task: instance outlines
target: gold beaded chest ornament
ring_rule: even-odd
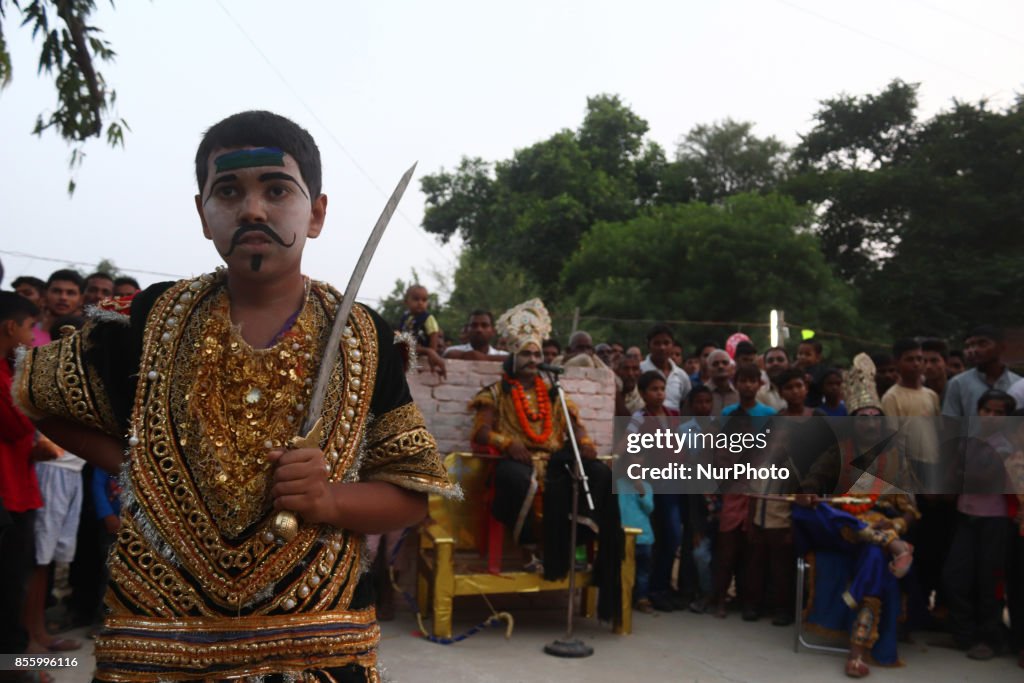
[[[252,349],[232,326],[223,275],[208,275],[174,285],[158,299],[147,321],[131,428],[123,525],[110,559],[111,583],[106,602],[111,611],[106,632],[95,641],[99,678],[114,681],[158,680],[169,675],[207,675],[213,667],[230,670],[231,675],[253,675],[290,668],[339,666],[354,662],[372,666],[379,633],[372,609],[348,611],[360,571],[362,536],[324,525],[303,525],[293,540],[279,545],[272,534],[271,467],[265,460],[267,449],[286,445],[305,416],[319,354],[340,297],[329,286],[312,282],[294,326],[268,349]],[[378,362],[377,333],[371,316],[358,306],[351,312],[325,405],[322,443],[331,482],[358,477],[360,438],[366,425]],[[205,638],[189,643],[188,634],[202,632]]]

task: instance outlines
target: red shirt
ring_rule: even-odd
[[[36,430],[32,422],[14,406],[12,395],[12,371],[8,361],[0,359],[0,497],[6,510],[19,513],[43,507],[35,470],[31,458],[31,450]]]
[[[746,532],[749,528],[750,496],[742,494],[722,494],[722,509],[720,515],[720,521],[719,532],[725,532],[740,528]]]

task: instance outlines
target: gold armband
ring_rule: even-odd
[[[899,517],[892,520],[893,527],[897,534],[902,536],[907,530],[908,524],[905,518]]]

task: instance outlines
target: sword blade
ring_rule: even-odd
[[[331,332],[322,356],[318,376],[314,386],[309,409],[301,432],[304,436],[309,434],[321,415],[326,393],[335,364],[340,353],[341,338],[349,316],[354,305],[357,293],[381,238],[401,199],[418,164],[414,163],[403,175],[389,199],[369,236],[350,278],[341,302],[337,310]]]

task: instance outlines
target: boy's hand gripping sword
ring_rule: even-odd
[[[322,356],[318,377],[313,390],[308,412],[301,431],[302,436],[295,436],[289,444],[290,448],[319,448],[323,429],[322,411],[325,397],[335,364],[340,353],[341,338],[356,297],[359,287],[381,238],[407,187],[416,167],[415,162],[403,175],[384,208],[373,229],[364,247],[346,288],[341,303],[336,312],[332,329]],[[275,515],[271,529],[279,542],[291,541],[298,534],[299,524],[297,516],[291,511],[280,511]]]

